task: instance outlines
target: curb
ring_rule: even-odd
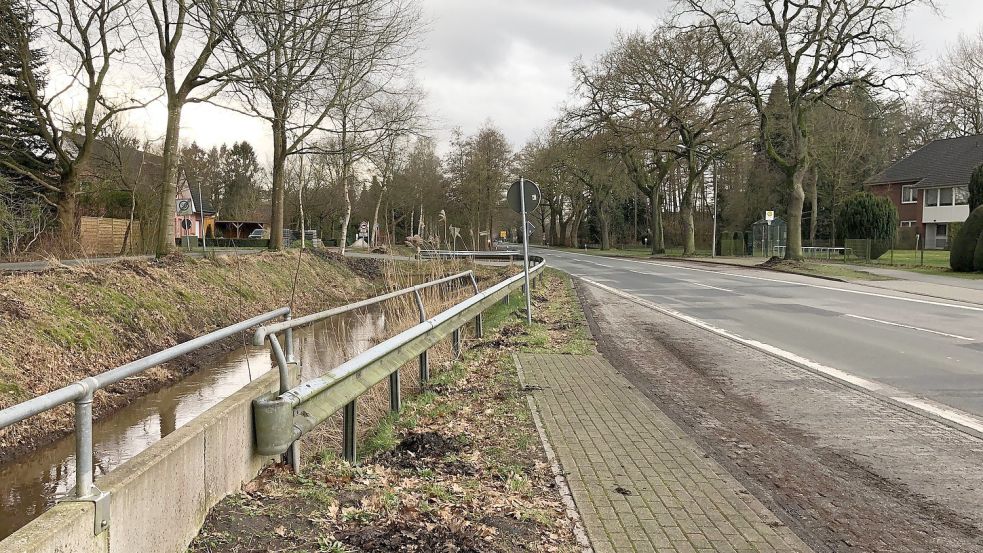
[[[594,553],[594,549],[583,526],[581,518],[574,499],[559,461],[545,431],[534,396],[529,392],[525,398],[532,414],[534,424],[550,465],[552,472],[563,502],[566,508],[566,515],[573,525],[573,531],[578,543],[582,549],[582,553]],[[511,355],[516,366],[520,386],[525,388],[526,383],[522,366],[517,354],[513,352]]]

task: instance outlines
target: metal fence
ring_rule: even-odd
[[[400,352],[413,351],[420,361],[421,381],[428,378],[427,350],[440,339],[452,334],[456,349],[460,346],[460,328],[467,320],[474,319],[477,333],[481,331],[481,313],[490,305],[487,298],[501,298],[514,289],[523,275],[517,275],[481,293],[472,270],[400,290],[293,320],[290,308],[279,308],[207,334],[7,408],[0,411],[0,430],[70,402],[75,405],[76,485],[72,500],[95,503],[95,534],[105,531],[110,525],[109,495],[99,490],[94,482],[93,463],[92,403],[95,392],[152,368],[258,326],[252,340],[257,346],[269,341],[280,374],[280,397],[256,400],[257,444],[261,453],[283,453],[292,449],[291,462],[299,463],[294,440],[304,433],[289,432],[289,440],[274,437],[267,431],[276,428],[267,423],[264,405],[279,408],[285,404],[308,405],[312,396],[320,399],[314,402],[322,408],[317,413],[324,412],[324,393],[329,391],[347,399],[342,402],[328,401],[327,406],[351,404],[351,417],[346,406],[345,458],[354,458],[354,398],[388,375],[392,385],[391,402],[394,409],[399,409],[398,367],[410,359]],[[329,377],[309,382],[290,390],[291,380],[297,373],[293,352],[292,329],[322,321],[331,317],[408,294],[415,295],[421,323],[360,355],[329,373]],[[421,295],[421,290],[451,283],[458,280],[467,280],[475,290],[474,296],[428,321]],[[302,427],[305,431],[317,423],[307,417],[299,417],[307,421]],[[544,265],[540,257],[535,272],[540,273]],[[269,441],[283,443],[283,447],[270,447]],[[280,343],[280,335],[284,338],[286,349]],[[278,318],[283,322],[266,325]],[[503,256],[492,254],[495,259]]]

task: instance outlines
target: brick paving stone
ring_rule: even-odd
[[[522,382],[530,387],[548,437],[558,457],[583,520],[584,526],[596,551],[671,551],[676,553],[701,551],[812,552],[800,539],[711,458],[650,400],[637,390],[600,355],[519,354]]]

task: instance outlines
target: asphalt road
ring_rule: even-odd
[[[709,267],[704,264],[619,259],[536,248],[536,253],[545,256],[549,265],[586,280],[687,316],[710,327],[798,357],[801,363],[818,365],[847,373],[838,375],[841,379],[861,378],[909,393],[914,406],[922,397],[929,400],[922,408],[952,407],[983,418],[983,307],[885,291],[856,284],[839,283],[800,276],[729,267]]]

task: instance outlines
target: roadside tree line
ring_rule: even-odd
[[[962,38],[930,68],[916,65],[913,46],[904,41],[903,20],[921,0],[856,1],[852,0],[678,0],[670,17],[647,31],[621,34],[600,57],[573,62],[574,92],[551,124],[522,150],[523,173],[542,184],[547,210],[541,215],[546,243],[578,247],[585,239],[606,248],[646,241],[655,254],[674,248],[687,255],[710,246],[711,220],[716,213],[721,230],[745,231],[769,209],[788,221],[788,258],[801,258],[803,241],[833,241],[847,237],[837,235],[837,216],[845,200],[860,189],[865,179],[933,139],[983,133],[983,62],[983,35]]]
[[[0,97],[5,105],[0,122],[0,165],[4,210],[27,214],[52,214],[58,244],[69,252],[77,239],[78,209],[90,190],[83,189],[83,172],[127,114],[162,103],[166,110],[165,133],[159,151],[163,166],[157,198],[156,252],[162,256],[174,248],[175,195],[182,152],[181,133],[184,108],[190,104],[208,102],[262,119],[269,125],[273,146],[270,175],[271,248],[281,248],[288,162],[308,157],[307,164],[327,166],[346,199],[361,171],[386,159],[378,153],[386,143],[413,133],[420,124],[419,97],[412,79],[412,61],[423,24],[416,0],[111,0],[0,0]],[[254,156],[237,143],[228,150],[244,160],[247,175],[231,181],[230,202],[242,206],[250,198],[236,195],[234,182],[255,177]]]

